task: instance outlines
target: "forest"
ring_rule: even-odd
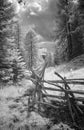
[[[83,121],[84,123],[84,87],[83,89],[84,81],[84,20],[84,0],[0,0],[0,130],[83,130],[84,128]]]

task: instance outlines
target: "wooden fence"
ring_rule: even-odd
[[[73,123],[74,121],[75,123],[74,114],[75,112],[76,116],[80,116],[78,114],[79,112],[82,116],[84,114],[83,109],[82,111],[81,107],[84,107],[84,95],[83,97],[84,93],[84,90],[72,90],[70,87],[71,83],[73,85],[84,85],[84,79],[68,79],[64,78],[59,74],[56,72],[55,73],[56,76],[59,77],[60,80],[45,80],[44,77],[46,65],[46,63],[43,69],[39,74],[40,75],[35,74],[35,73],[32,68],[32,75],[30,79],[35,85],[35,89],[33,91],[30,95],[28,99],[28,112],[29,112],[31,107],[35,108],[35,109],[37,108],[39,112],[41,109],[42,105],[50,105],[48,106],[55,108],[56,110],[59,106],[60,108],[60,103],[61,101],[65,103],[64,104],[66,103],[67,107],[68,106]],[[58,95],[54,94],[54,96],[52,93],[52,95],[47,92],[50,91],[55,93],[56,92],[61,92],[65,94],[62,95]],[[52,100],[56,100],[54,101],[58,102],[58,105],[52,105],[50,102]],[[50,85],[51,85],[51,87],[47,87],[46,88],[45,83]],[[81,95],[76,97],[75,97],[75,94]],[[53,86],[55,87],[52,87]],[[49,103],[48,101],[49,100]]]

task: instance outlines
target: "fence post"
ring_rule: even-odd
[[[72,106],[70,101],[69,94],[67,92],[68,88],[66,84],[64,82],[66,92],[65,90],[65,97],[68,103],[69,110],[71,115],[72,121],[75,122],[72,110]],[[66,77],[64,77],[64,80],[66,80]]]

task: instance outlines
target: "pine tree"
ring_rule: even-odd
[[[10,3],[8,3],[8,1],[1,0],[0,3],[0,79],[4,78],[3,77],[3,74],[5,74],[5,70],[9,68],[9,64],[6,64],[5,60],[7,49],[7,39],[9,36],[9,25],[11,21],[11,20],[14,16],[14,12],[12,7]]]
[[[0,9],[0,35],[1,33],[0,38],[0,51],[1,49],[0,54],[0,79],[3,81],[9,81],[10,79],[14,81],[12,82],[17,82],[17,80],[22,74],[23,69],[25,68],[23,64],[23,57],[21,55],[19,47],[19,31],[17,31],[17,27],[18,23],[17,18],[16,20],[14,9],[12,4],[7,1],[1,0],[0,3],[1,3],[0,6],[1,6]]]
[[[36,41],[36,35],[33,29],[30,28],[26,36],[25,43],[25,60],[27,63],[27,65],[28,69],[32,69],[31,68],[36,66],[36,59],[37,55],[36,52],[37,54],[36,47],[36,43],[35,45]]]
[[[78,16],[79,28],[78,29],[81,36],[79,37],[79,41],[80,41],[82,45],[82,50],[83,48],[82,53],[84,53],[84,1],[83,0],[79,0],[78,3]]]
[[[19,78],[20,80],[22,76],[23,78],[23,72],[26,67],[24,61],[24,60],[21,53],[20,48],[20,29],[18,32],[17,29],[18,21],[14,22],[14,20],[12,26],[10,24],[10,33],[12,34],[9,34],[9,38],[7,40],[7,51],[6,55],[7,53],[5,60],[6,63],[10,65],[9,71],[10,70],[12,70],[8,72],[10,72],[10,76],[12,79],[14,83],[18,81]]]
[[[57,21],[56,21],[58,25],[58,28],[56,30],[56,38],[60,39],[59,40],[60,47],[61,45],[62,47],[64,43],[64,48],[62,48],[66,50],[64,50],[62,55],[66,55],[62,57],[68,56],[66,57],[68,58],[63,58],[66,59],[70,60],[78,55],[82,54],[83,52],[83,43],[81,37],[82,39],[82,34],[83,34],[81,30],[81,27],[82,23],[81,25],[80,21],[83,22],[83,20],[80,20],[79,12],[78,7],[79,6],[78,3],[74,3],[74,1],[72,0],[58,0],[57,5],[59,11],[57,12],[60,12],[56,14]]]
[[[63,58],[64,57],[66,56],[67,53],[67,57],[68,58],[64,58],[65,59],[70,60],[71,59],[72,51],[72,44],[70,30],[71,32],[70,27],[70,21],[69,23],[70,19],[70,13],[69,15],[70,11],[69,13],[70,9],[70,2],[69,4],[70,0],[68,3],[68,0],[57,0],[56,5],[58,11],[56,13],[56,24],[59,26],[56,26],[56,28],[55,32],[56,36],[55,39],[57,40],[58,38],[59,42],[58,48],[61,48],[61,46],[65,46],[62,51],[63,53],[62,52]],[[66,52],[65,56],[64,56],[64,52]],[[60,58],[62,58],[62,57],[58,56]],[[55,56],[57,53],[56,51],[56,53]],[[57,52],[57,49],[56,50]],[[56,60],[55,61],[56,63]]]

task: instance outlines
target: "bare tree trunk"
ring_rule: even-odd
[[[71,60],[72,56],[72,38],[70,32],[71,31],[70,28],[70,23],[67,23],[67,36],[68,48],[68,60]]]
[[[71,60],[72,56],[72,39],[70,31],[71,33],[71,26],[69,20],[70,22],[70,16],[68,8],[69,2],[70,1],[66,0],[66,15],[67,13],[66,20],[66,29],[67,35],[67,39],[68,49],[67,47],[68,51],[67,54],[68,52],[68,60]]]

